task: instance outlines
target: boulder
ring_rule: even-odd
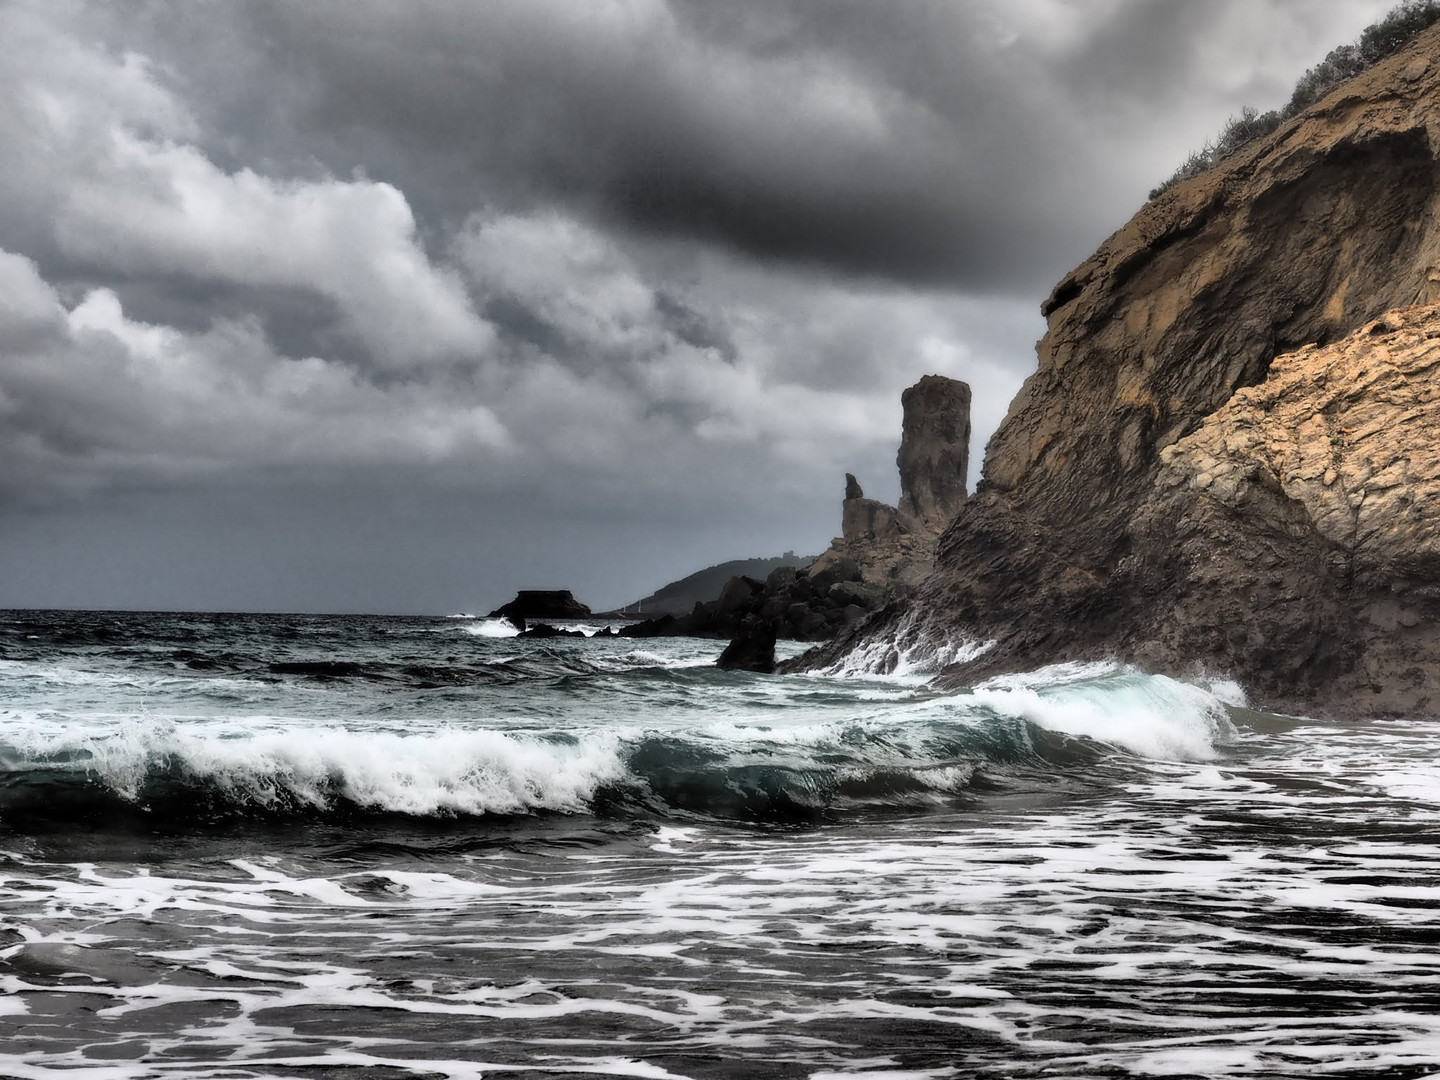
[[[727,582],[714,604],[714,613],[719,616],[727,616],[749,608],[765,587],[764,583],[745,576],[737,576]]]
[[[816,594],[823,596],[827,594],[832,586],[841,582],[857,582],[863,579],[860,566],[855,560],[842,557],[830,561],[823,567],[810,573],[808,577],[809,584]]]
[[[629,638],[646,638],[676,636],[684,636],[685,632],[681,627],[680,619],[673,615],[666,614],[658,618],[632,623],[621,627],[618,632],[619,636]]]
[[[857,605],[867,610],[872,610],[880,606],[886,598],[888,592],[883,587],[862,581],[840,581],[830,586],[827,592],[827,598],[832,605],[842,607],[849,605]]]
[[[518,637],[530,639],[541,639],[562,637],[577,638],[583,638],[587,636],[583,631],[562,629],[545,623],[537,623],[521,631]]]
[[[716,661],[717,667],[727,670],[743,670],[764,673],[774,672],[776,666],[775,651],[777,636],[774,624],[762,618],[751,617],[742,621],[733,638]]]
[[[770,595],[792,587],[797,579],[797,568],[793,566],[779,566],[767,576],[765,583],[765,591]]]

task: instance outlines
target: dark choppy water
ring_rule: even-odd
[[[770,678],[714,671],[715,642],[508,639],[471,620],[11,613],[0,615],[0,1076],[102,1078],[605,1076],[662,1077],[1416,1077],[1440,1075],[1440,782],[1430,726],[1387,722],[1341,728],[1236,709],[1236,692],[1101,668],[1055,669],[961,693],[933,694],[915,678]]]

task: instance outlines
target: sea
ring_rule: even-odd
[[[1336,723],[1257,712],[1222,674],[1186,683],[1112,664],[1063,665],[942,693],[928,684],[940,664],[977,643],[897,641],[818,674],[771,676],[717,670],[718,641],[605,637],[523,640],[505,623],[488,619],[11,611],[0,613],[0,1077],[79,1080],[314,1078],[783,1078],[1282,1077],[1411,1078],[1440,1076],[1440,766],[1433,722]]]

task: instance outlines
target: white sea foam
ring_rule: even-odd
[[[520,632],[519,628],[505,618],[487,618],[466,624],[463,628],[465,632],[473,636],[485,638],[509,638],[518,636]]]
[[[589,637],[612,630],[618,629],[621,624],[580,622],[581,621],[565,621],[552,624],[568,630],[578,630]]]
[[[372,1068],[467,1078],[518,1071],[647,1077],[697,1076],[696,1060],[763,1072],[783,1047],[790,1074],[826,1078],[1250,1075],[1272,1077],[1431,1072],[1440,1026],[1433,1014],[1438,849],[1431,808],[1393,802],[1376,787],[1374,767],[1395,753],[1419,754],[1430,738],[1422,725],[1355,731],[1317,726],[1269,737],[1263,757],[1227,765],[1139,764],[1123,789],[1053,807],[775,834],[691,824],[658,829],[651,842],[536,857],[500,850],[475,859],[356,866],[250,852],[218,865],[0,865],[0,900],[33,954],[32,942],[87,949],[60,984],[36,966],[0,971],[0,1001],[26,1001],[30,1014],[0,1022],[46,1043],[0,1042],[0,1075],[152,1080],[171,1075],[220,1080],[241,1071]],[[1075,688],[1078,671],[1045,670],[1019,689],[1041,695]],[[1308,785],[1313,762],[1325,761],[1342,790]],[[1100,688],[1134,674],[1111,668],[1083,673]],[[1382,842],[1367,839],[1389,820],[1406,825]],[[959,693],[912,703],[906,710],[966,700]],[[155,1015],[183,1017],[179,1030],[149,1023]],[[1277,772],[1303,785],[1275,794]],[[1272,829],[1235,824],[1273,813]]]
[[[646,650],[632,650],[611,658],[615,665],[622,668],[633,667],[651,667],[673,669],[692,667],[713,666],[715,660],[710,656],[677,658]]]
[[[1048,730],[1096,739],[1156,759],[1203,760],[1215,757],[1218,747],[1236,738],[1226,707],[1245,704],[1244,690],[1232,680],[1204,677],[1193,683],[1145,673],[1110,662],[1070,662],[986,680],[972,689],[941,699],[940,709],[976,704],[999,714],[1022,718]],[[943,635],[907,615],[889,635],[864,643],[820,674],[848,678],[880,678],[910,686],[921,685],[950,664],[977,659],[995,643]]]
[[[823,670],[822,674],[839,677],[881,677],[913,683],[923,682],[942,671],[947,665],[974,660],[993,647],[994,641],[982,641],[931,628],[912,612],[906,614],[897,625],[885,635],[867,640]]]
[[[968,692],[968,697],[1000,714],[1021,717],[1046,729],[1121,746],[1142,756],[1158,759],[1197,761],[1216,757],[1219,747],[1237,736],[1222,696],[1202,687],[1110,663],[1086,664],[1070,663],[987,680]]]
[[[1440,766],[1432,762],[1411,762],[1400,768],[1393,768],[1377,774],[1373,782],[1393,796],[1440,806]]]
[[[318,728],[269,731],[242,738],[225,738],[184,730],[169,722],[131,721],[109,735],[12,736],[12,767],[31,767],[43,760],[83,758],[86,770],[125,798],[137,798],[156,766],[168,765],[242,802],[271,809],[296,804],[325,809],[337,796],[369,809],[419,815],[521,813],[534,810],[585,811],[598,786],[625,775],[615,739],[596,734],[581,744],[552,742],[503,732],[444,729],[417,735]]]
[[[1195,684],[1205,689],[1226,705],[1236,707],[1245,707],[1248,703],[1248,696],[1243,688],[1237,681],[1227,678],[1213,678],[1206,676],[1193,680]]]
[[[618,671],[640,668],[656,668],[668,670],[679,670],[701,668],[713,669],[720,650],[718,642],[701,639],[670,639],[668,652],[660,652],[649,649],[630,649],[622,653],[604,653],[587,657],[601,668]]]

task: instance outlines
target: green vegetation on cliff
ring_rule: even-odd
[[[1440,20],[1440,0],[1403,0],[1381,20],[1365,29],[1355,43],[1336,47],[1319,63],[1307,70],[1298,81],[1287,104],[1283,108],[1262,113],[1250,106],[1231,118],[1215,141],[1207,143],[1188,157],[1169,178],[1149,192],[1151,200],[1180,182],[1202,174],[1255,140],[1268,134],[1340,85],[1401,48],[1419,33]]]

